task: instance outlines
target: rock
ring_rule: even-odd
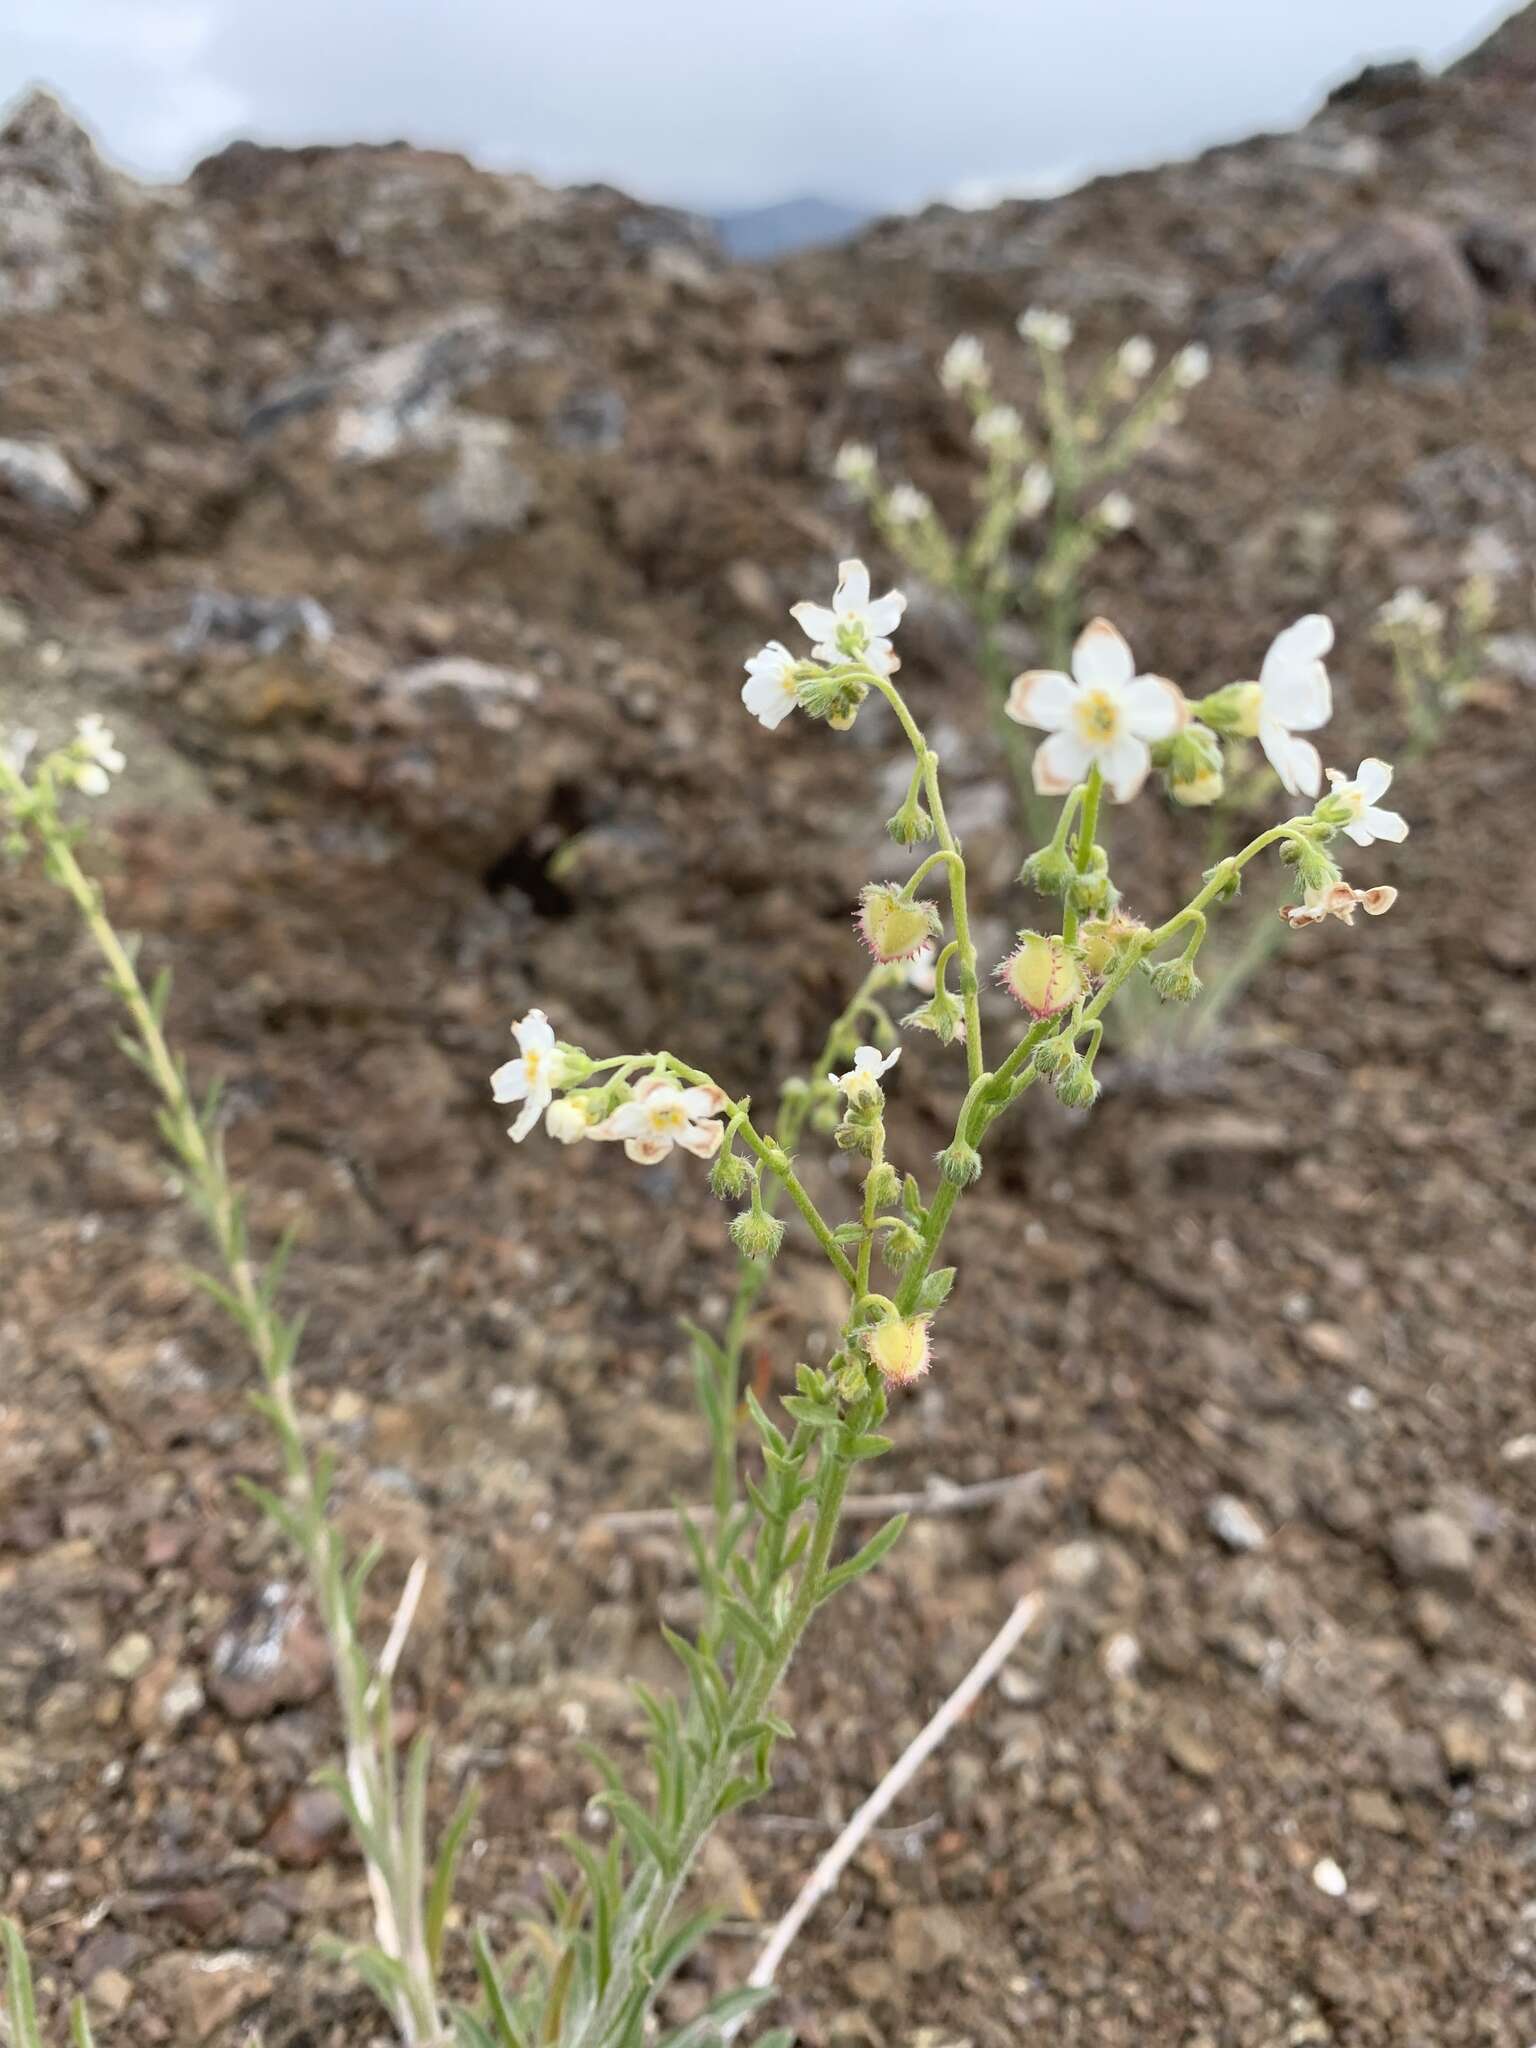
[[[176,2025],[176,2041],[189,2044],[205,2042],[230,2022],[270,1995],[273,1981],[270,1971],[253,1956],[243,1951],[233,1950],[206,1956],[177,1952],[161,1955],[148,1965],[143,1974],[146,1987],[166,2007]]]
[[[109,1676],[124,1682],[134,1679],[144,1670],[153,1658],[154,1651],[151,1639],[143,1632],[135,1631],[122,1637],[107,1654],[104,1667]]]
[[[90,492],[59,449],[51,443],[0,439],[0,487],[48,518],[71,522],[82,519],[91,506]]]
[[[1481,1725],[1466,1716],[1454,1716],[1443,1725],[1440,1731],[1440,1744],[1447,1768],[1453,1777],[1461,1778],[1474,1774],[1486,1768],[1492,1758],[1493,1748],[1489,1735]]]
[[[212,643],[249,646],[259,655],[274,654],[292,645],[321,649],[333,638],[334,626],[328,610],[313,597],[259,597],[214,591],[199,593],[193,600],[186,623],[171,642],[178,653],[193,655]]]
[[[1330,1857],[1322,1857],[1314,1864],[1311,1874],[1313,1885],[1326,1896],[1336,1899],[1344,1897],[1349,1890],[1347,1877],[1336,1861]]]
[[[34,88],[14,108],[0,130],[0,312],[46,314],[63,304],[84,275],[88,248],[112,215],[119,182],[106,171],[88,134],[49,92]]]
[[[442,656],[396,673],[387,686],[390,693],[422,708],[504,730],[514,729],[521,721],[521,709],[537,701],[543,688],[537,675],[464,656]]]
[[[323,1633],[297,1590],[285,1584],[273,1581],[246,1603],[216,1640],[210,1663],[209,1690],[223,1710],[237,1720],[253,1719],[313,1699],[326,1687],[330,1677],[330,1652]]]
[[[1413,1594],[1409,1603],[1409,1618],[1414,1631],[1427,1649],[1437,1649],[1443,1646],[1455,1632],[1458,1620],[1457,1609],[1440,1594],[1429,1588],[1423,1588]]]
[[[262,1898],[255,1901],[241,1913],[237,1931],[240,1946],[247,1949],[279,1948],[288,1940],[292,1927],[292,1917],[274,1900]]]
[[[970,1940],[963,1916],[944,1906],[903,1906],[892,1914],[887,1933],[887,1945],[892,1968],[903,1977],[925,1975],[965,1955]]]
[[[1165,1721],[1162,1731],[1162,1741],[1165,1752],[1173,1763],[1188,1775],[1202,1781],[1214,1778],[1221,1768],[1224,1760],[1221,1753],[1192,1722],[1175,1712]]]
[[[1435,221],[1411,213],[1387,211],[1351,230],[1295,267],[1291,281],[1307,301],[1296,317],[1294,339],[1298,353],[1319,366],[1344,369],[1376,364],[1438,376],[1465,372],[1482,350],[1486,321],[1474,276],[1455,238]]]
[[[452,545],[464,545],[489,536],[519,531],[525,525],[538,496],[534,479],[510,457],[507,447],[512,431],[501,422],[476,420],[463,423],[456,437],[457,458],[450,476],[425,500],[424,515],[429,531]]]
[[[86,1986],[87,2003],[92,2016],[99,2022],[115,2020],[125,2011],[133,1996],[133,1983],[122,1971],[114,1968],[105,1968],[96,1973]]]
[[[562,399],[549,423],[550,438],[559,446],[573,452],[608,453],[621,446],[624,436],[628,410],[625,399],[617,390],[607,386],[586,386],[573,389]]]
[[[1351,1817],[1358,1825],[1389,1836],[1401,1835],[1404,1831],[1404,1823],[1400,1809],[1386,1793],[1374,1788],[1357,1788],[1350,1793],[1348,1802]]]
[[[1500,217],[1486,217],[1470,224],[1461,236],[1461,252],[1482,288],[1500,297],[1530,297],[1536,290],[1536,222]]]
[[[1475,1563],[1475,1546],[1468,1530],[1440,1509],[1397,1516],[1388,1530],[1388,1549],[1397,1572],[1409,1584],[1425,1585],[1446,1593],[1464,1592],[1471,1584]]]
[[[1359,1363],[1360,1347],[1349,1331],[1340,1325],[1319,1320],[1307,1323],[1298,1334],[1301,1346],[1309,1355],[1323,1364],[1339,1367],[1349,1367]]]
[[[1223,1494],[1215,1497],[1208,1505],[1206,1513],[1207,1523],[1212,1532],[1229,1550],[1247,1552],[1263,1548],[1267,1541],[1267,1533],[1254,1511],[1236,1496]]]
[[[337,1794],[325,1787],[307,1786],[297,1791],[286,1801],[263,1838],[263,1845],[281,1865],[292,1868],[312,1868],[326,1859],[346,1829],[346,1810]]]

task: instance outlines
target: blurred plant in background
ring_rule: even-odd
[[[1406,724],[1408,753],[1416,756],[1430,751],[1442,737],[1446,722],[1472,691],[1481,674],[1497,606],[1496,587],[1487,576],[1472,576],[1456,590],[1449,610],[1413,586],[1401,589],[1378,611],[1375,636],[1391,652],[1395,679]]]

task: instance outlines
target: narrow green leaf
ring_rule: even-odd
[[[527,2037],[515,2022],[506,1999],[500,1974],[484,1930],[477,1927],[472,1938],[472,1951],[476,1970],[496,2032],[497,2048],[529,2048]]]
[[[802,1362],[796,1365],[796,1387],[801,1395],[814,1402],[825,1402],[829,1396],[828,1384],[824,1375],[806,1363]]]
[[[15,2048],[43,2048],[38,2026],[31,1969],[21,1929],[13,1919],[4,1918],[0,1920],[0,1942],[5,1954],[7,2007]]]
[[[498,2048],[495,2039],[487,2027],[472,2013],[461,2007],[454,2007],[452,2018],[455,2034],[456,2048]]]
[[[725,1916],[717,1910],[701,1912],[680,1923],[658,1949],[651,1963],[650,1976],[653,1989],[660,1989],[687,1958]]]
[[[842,1446],[844,1456],[854,1462],[874,1459],[885,1455],[894,1448],[894,1439],[878,1434],[858,1435]]]
[[[898,1540],[910,1518],[903,1512],[893,1517],[850,1559],[827,1574],[820,1597],[823,1602],[839,1589],[877,1564]]]
[[[478,1803],[478,1788],[471,1786],[466,1790],[441,1838],[425,1911],[425,1937],[428,1954],[434,1973],[440,1968],[443,1937],[459,1858],[463,1843]]]
[[[834,1406],[799,1395],[782,1396],[781,1404],[787,1413],[813,1430],[824,1431],[841,1427],[841,1419]]]
[[[618,1768],[598,1746],[588,1741],[581,1741],[576,1745],[579,1753],[596,1769],[608,1791],[623,1792],[623,1782]]]
[[[771,1714],[766,1714],[743,1727],[733,1735],[733,1748],[747,1747],[756,1742],[765,1734],[779,1739],[794,1740],[794,1729],[784,1718]]]
[[[750,1779],[739,1775],[731,1778],[723,1788],[716,1801],[715,1810],[716,1817],[723,1817],[737,1807],[761,1795],[767,1789],[758,1779]]]
[[[95,2039],[91,2028],[85,1998],[81,1996],[73,2000],[69,2009],[69,2025],[74,2048],[95,2048]]]
[[[598,1796],[598,1802],[606,1807],[628,1839],[638,1859],[650,1858],[666,1877],[671,1871],[671,1857],[668,1847],[656,1825],[634,1800],[625,1795],[605,1792]]]
[[[767,1415],[753,1390],[748,1388],[745,1397],[747,1412],[766,1449],[783,1458],[788,1452],[789,1446],[786,1438]]]
[[[721,1610],[728,1626],[734,1634],[747,1640],[766,1657],[772,1657],[776,1647],[774,1635],[766,1623],[735,1595],[723,1594],[721,1600]]]
[[[923,1281],[918,1295],[917,1308],[920,1313],[932,1313],[941,1307],[947,1299],[952,1289],[956,1274],[955,1267],[947,1267],[929,1273]]]

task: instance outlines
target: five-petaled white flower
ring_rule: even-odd
[[[975,419],[972,430],[973,438],[978,446],[992,452],[1002,452],[1022,448],[1024,443],[1023,419],[1016,407],[1006,404],[991,405]]]
[[[563,1059],[557,1048],[554,1033],[541,1009],[534,1009],[511,1028],[519,1049],[519,1056],[498,1068],[491,1076],[493,1099],[500,1104],[522,1103],[522,1107],[508,1134],[520,1143],[549,1106],[562,1077]]]
[[[1156,359],[1154,346],[1150,339],[1142,335],[1133,335],[1122,344],[1117,355],[1118,367],[1125,376],[1138,383],[1150,374]]]
[[[856,490],[863,490],[872,485],[877,473],[877,460],[875,452],[868,444],[849,441],[840,446],[834,459],[833,472],[837,480]]]
[[[1378,801],[1387,791],[1393,778],[1393,770],[1387,763],[1373,757],[1364,760],[1352,781],[1337,770],[1328,770],[1331,788],[1327,802],[1346,804],[1351,814],[1341,829],[1355,844],[1365,847],[1379,841],[1399,842],[1407,837],[1409,826],[1400,813],[1378,808]]]
[[[900,1046],[883,1056],[875,1046],[865,1045],[856,1049],[853,1067],[846,1074],[836,1077],[836,1086],[851,1098],[874,1084],[900,1059],[901,1050]]]
[[[906,596],[895,590],[871,601],[869,572],[862,561],[855,559],[839,563],[839,580],[831,608],[804,601],[790,608],[792,615],[813,642],[813,657],[827,663],[859,662],[875,672],[890,675],[900,666],[888,636],[895,630],[906,607]]]
[[[910,483],[901,481],[891,490],[887,504],[887,511],[892,523],[900,525],[916,524],[926,520],[933,510],[932,501],[926,493]]]
[[[768,729],[773,729],[797,707],[796,659],[783,644],[773,640],[744,664],[749,679],[742,687],[741,698],[747,709]]]
[[[93,796],[105,795],[110,786],[110,775],[121,772],[126,766],[125,757],[115,744],[113,735],[98,713],[88,713],[78,719],[73,749],[77,764],[73,772],[74,784],[82,793]]]
[[[1019,316],[1016,325],[1021,337],[1034,343],[1041,348],[1053,352],[1063,352],[1072,342],[1074,327],[1070,316],[1046,308],[1029,307]]]
[[[1311,613],[1280,633],[1266,653],[1258,681],[1260,698],[1256,736],[1287,793],[1317,796],[1321,787],[1321,760],[1314,743],[1294,736],[1326,725],[1332,710],[1331,686],[1323,658],[1335,641],[1332,623],[1325,615]]]
[[[1180,350],[1173,360],[1171,368],[1173,381],[1176,387],[1183,390],[1191,390],[1203,383],[1210,374],[1211,364],[1210,352],[1202,343],[1190,343]]]
[[[725,1131],[718,1114],[730,1105],[728,1096],[714,1084],[681,1087],[666,1075],[653,1073],[637,1083],[632,1100],[620,1105],[609,1117],[588,1132],[589,1138],[622,1141],[627,1157],[637,1164],[655,1164],[667,1157],[675,1144],[704,1160],[718,1152]]]
[[[956,394],[986,381],[988,368],[984,348],[977,337],[968,333],[956,337],[947,350],[940,364],[939,376],[943,389]]]
[[[1029,671],[1014,679],[1006,706],[1007,714],[1019,723],[1043,729],[1049,736],[1036,750],[1032,771],[1037,792],[1048,795],[1064,794],[1098,766],[1115,801],[1128,802],[1141,788],[1150,767],[1149,742],[1170,738],[1187,723],[1190,711],[1181,691],[1171,681],[1151,674],[1137,675],[1130,647],[1112,624],[1101,618],[1089,622],[1072,649],[1072,673]]]

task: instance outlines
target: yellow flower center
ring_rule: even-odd
[[[538,1080],[542,1055],[541,1050],[536,1049],[525,1053],[523,1063],[527,1080],[532,1083]]]
[[[651,1115],[652,1126],[659,1134],[682,1128],[687,1120],[683,1107],[679,1104],[668,1104],[656,1108]]]
[[[1090,746],[1103,746],[1116,738],[1121,722],[1120,708],[1114,697],[1102,690],[1082,692],[1075,708],[1075,719],[1081,739]]]

